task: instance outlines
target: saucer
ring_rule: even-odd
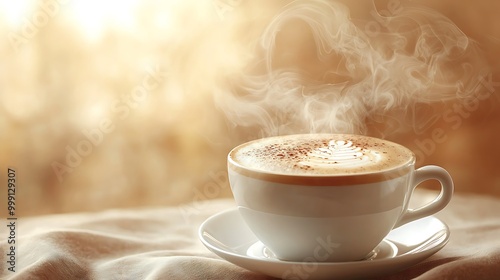
[[[431,216],[411,222],[391,231],[381,243],[363,260],[351,262],[299,262],[283,261],[275,258],[273,253],[262,244],[243,221],[237,209],[232,209],[214,215],[206,220],[199,228],[199,237],[202,243],[210,250],[222,258],[236,265],[252,271],[274,277],[288,279],[330,279],[375,277],[394,273],[418,263],[432,255],[445,246],[449,239],[450,231],[446,224],[435,217]]]

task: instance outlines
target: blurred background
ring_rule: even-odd
[[[0,0],[0,178],[5,178],[7,167],[16,168],[18,180],[16,199],[18,216],[79,211],[95,211],[109,208],[174,205],[231,196],[226,177],[226,154],[234,145],[266,135],[257,125],[231,121],[239,112],[227,113],[230,106],[221,92],[233,90],[249,62],[260,58],[252,51],[259,38],[279,10],[292,1],[206,0],[106,0],[102,1],[88,0]],[[476,90],[468,97],[413,104],[417,121],[396,130],[383,129],[387,123],[383,116],[363,117],[365,124],[360,132],[382,137],[404,144],[416,152],[419,165],[436,164],[447,168],[455,179],[457,191],[500,196],[500,147],[500,83],[499,68],[500,22],[496,13],[500,8],[500,1],[480,0],[472,2],[414,0],[410,2],[438,11],[448,18],[478,45],[478,60],[485,61],[484,70],[476,79]],[[371,23],[370,11],[386,9],[403,2],[392,1],[374,1],[374,5],[366,5],[369,1],[354,1],[351,8]],[[394,120],[400,110],[396,108],[387,114]],[[307,54],[307,45],[296,50]],[[301,41],[288,41],[295,48]],[[4,185],[1,192],[3,198],[7,190]],[[306,54],[302,59],[309,61]]]

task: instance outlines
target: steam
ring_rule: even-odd
[[[351,13],[351,7],[339,1],[315,0],[296,0],[283,7],[267,25],[259,37],[255,48],[250,50],[253,56],[246,69],[237,77],[232,77],[232,86],[215,100],[235,126],[258,127],[262,136],[312,132],[363,133],[367,129],[366,122],[372,120],[384,121],[388,116],[406,113],[396,118],[402,122],[412,116],[417,104],[439,102],[457,98],[466,98],[476,93],[486,68],[478,46],[447,18],[434,10],[418,6],[410,2],[397,2],[398,8],[392,13],[379,14],[374,6],[364,7],[364,15],[356,19]],[[362,5],[371,5],[369,1],[350,1]]]

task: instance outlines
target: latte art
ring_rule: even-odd
[[[356,167],[365,165],[371,162],[375,162],[379,161],[381,157],[379,152],[355,146],[352,141],[336,140],[331,140],[326,148],[322,147],[315,149],[308,153],[307,160],[298,163],[304,166],[321,167],[333,166],[342,167]]]
[[[396,168],[406,165],[414,159],[413,152],[398,144],[380,139],[365,136],[344,134],[302,134],[264,138],[246,143],[237,147],[230,152],[229,159],[230,163],[239,166],[261,172],[289,175],[346,175],[377,172]]]

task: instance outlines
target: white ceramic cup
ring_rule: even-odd
[[[322,134],[308,134],[276,137],[260,139],[243,144],[233,149],[228,156],[228,172],[231,188],[241,216],[257,237],[281,260],[295,261],[333,262],[362,260],[377,246],[392,229],[412,221],[438,212],[448,204],[453,194],[453,181],[446,169],[436,166],[425,166],[415,170],[415,156],[410,150],[400,145],[380,139],[354,135],[327,135],[328,139],[362,139],[388,147],[388,152],[400,162],[389,168],[368,167],[369,171],[355,170],[340,166],[340,170],[347,169],[347,174],[328,174],[324,172],[310,173],[278,172],[272,168],[273,163],[263,167],[255,166],[249,155],[250,163],[237,159],[237,153],[253,143],[277,140],[298,137],[304,141],[326,136]],[[435,179],[441,183],[441,193],[432,202],[417,209],[408,209],[409,202],[414,189],[423,181]],[[329,163],[334,170],[336,161]],[[371,147],[365,147],[364,151],[372,151]],[[261,160],[266,161],[265,155]]]

